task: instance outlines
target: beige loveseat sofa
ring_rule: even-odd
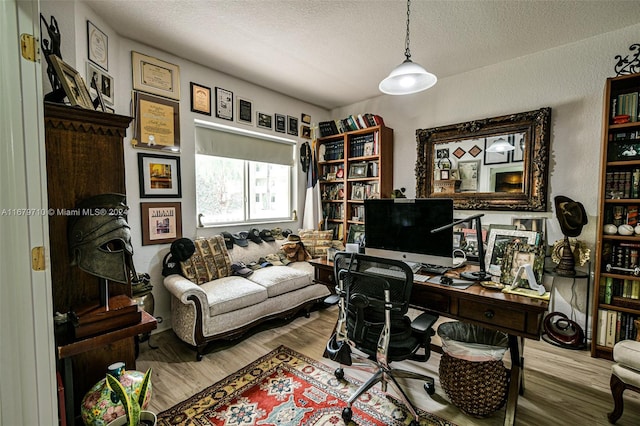
[[[196,348],[198,361],[202,359],[210,342],[214,340],[237,338],[253,326],[273,318],[289,318],[305,309],[307,318],[313,305],[322,301],[331,293],[327,286],[313,282],[313,267],[306,261],[290,263],[286,266],[275,265],[254,270],[248,277],[234,276],[230,265],[237,262],[248,264],[280,251],[281,241],[256,243],[250,241],[247,247],[234,246],[227,251],[223,237],[219,235],[211,238],[194,240],[196,251],[188,261],[182,263],[183,275],[173,274],[164,278],[164,285],[171,294],[172,329],[180,339]]]

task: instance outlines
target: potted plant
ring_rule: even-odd
[[[106,384],[109,390],[113,391],[112,399],[121,403],[125,412],[125,416],[117,418],[106,426],[155,426],[157,418],[153,412],[141,410],[141,406],[145,400],[149,387],[152,369],[150,367],[145,374],[141,385],[139,389],[139,395],[134,392],[129,393],[118,379],[110,374],[106,374]]]

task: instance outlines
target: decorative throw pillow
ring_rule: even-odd
[[[313,258],[326,256],[328,248],[332,247],[333,230],[318,231],[316,230],[299,230],[298,233],[303,243]]]
[[[220,278],[232,275],[231,262],[224,239],[220,234],[209,238],[199,238],[194,240],[195,250],[194,254],[188,260],[181,262],[182,274],[191,281],[197,284],[202,284]]]

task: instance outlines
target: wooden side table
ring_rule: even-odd
[[[332,294],[336,294],[333,262],[327,261],[327,258],[317,258],[309,260],[309,262],[314,268],[314,282],[318,283],[323,284],[328,287]]]
[[[74,340],[68,328],[56,330],[56,339],[57,357],[63,364],[65,399],[65,410],[69,425],[75,425],[75,411],[76,397],[75,392],[80,392],[80,398],[99,380],[105,376],[108,366],[114,362],[121,361],[125,362],[127,369],[135,369],[135,354],[133,350],[134,344],[127,343],[140,334],[149,333],[157,327],[157,321],[153,316],[142,310],[142,318],[140,322],[131,326],[79,340]],[[75,363],[83,378],[77,389],[74,383],[73,368]],[[105,351],[106,346],[112,349],[109,351]],[[121,346],[120,350],[114,350]],[[114,359],[115,355],[119,359]]]

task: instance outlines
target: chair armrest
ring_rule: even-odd
[[[207,306],[207,296],[200,286],[177,274],[173,274],[164,278],[163,284],[167,290],[184,304],[192,303],[187,299],[191,296],[196,296],[200,301],[202,306]]]
[[[411,326],[412,330],[418,333],[428,333],[432,328],[435,323],[438,319],[439,316],[424,312],[412,321]]]

